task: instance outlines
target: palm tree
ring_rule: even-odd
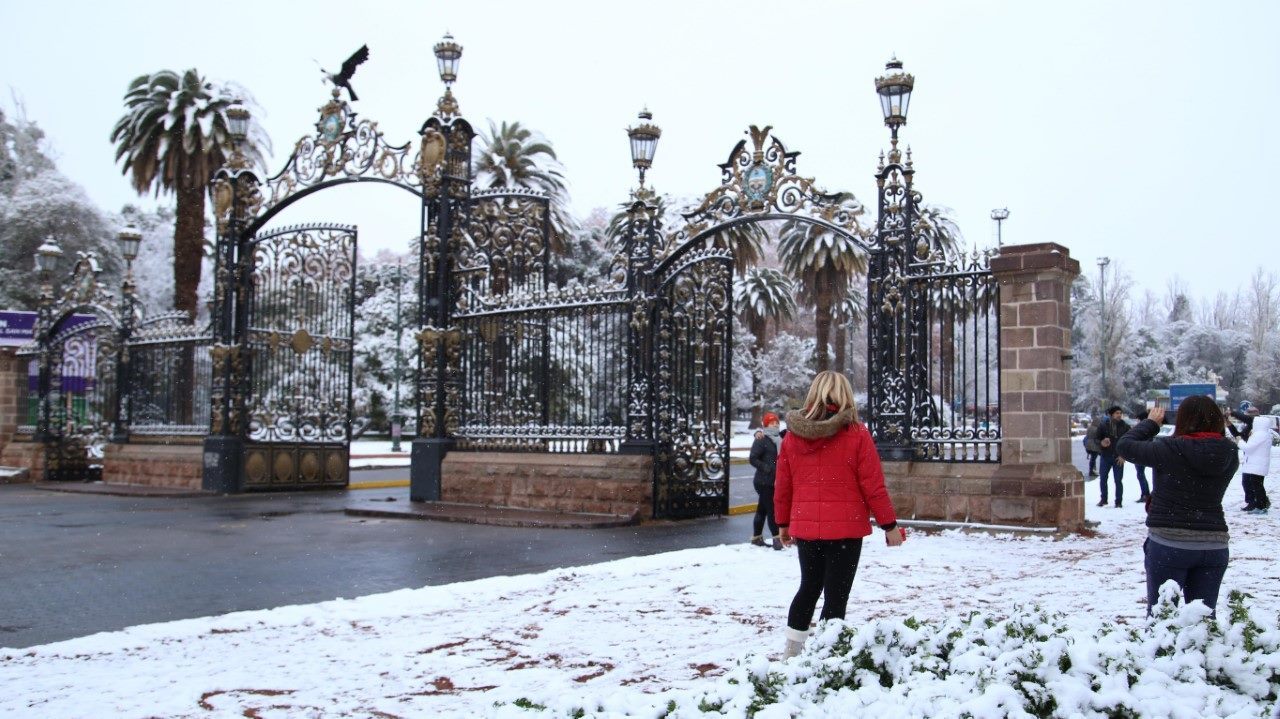
[[[223,165],[233,145],[225,111],[237,102],[251,104],[253,99],[238,86],[210,83],[193,68],[181,74],[166,70],[134,79],[124,97],[126,111],[113,128],[110,140],[116,144],[116,158],[138,194],[172,192],[176,195],[174,242],[174,308],[195,317],[204,246],[205,198],[214,172]],[[251,161],[262,166],[264,150],[270,152],[270,143],[260,126],[254,121],[243,150]]]
[[[834,348],[834,371],[845,374],[849,359],[847,355],[849,330],[855,330],[866,321],[866,312],[865,282],[859,277],[852,277],[843,295],[833,309],[833,320],[835,329]]]
[[[750,267],[758,265],[763,257],[763,247],[768,235],[762,224],[750,222],[722,229],[710,237],[712,246],[733,251],[735,272],[740,275]],[[619,205],[618,210],[611,219],[606,232],[612,246],[617,250],[621,250],[629,210],[633,203],[629,202]],[[657,216],[663,219],[663,231],[669,233],[683,226],[684,218],[676,213],[669,214],[671,206],[666,195],[657,195],[650,200],[657,208]]]
[[[963,240],[963,235],[957,224],[951,216],[952,210],[944,206],[924,204],[919,208],[915,231],[918,236],[925,240],[930,250],[940,253],[942,257],[953,258],[959,253]]]
[[[569,195],[562,165],[550,143],[538,133],[523,126],[518,122],[496,124],[490,121],[488,133],[482,132],[472,154],[475,185],[480,189],[519,188],[533,189],[545,194],[550,198],[551,232],[550,244],[553,251],[563,252],[565,248],[564,238],[569,238],[576,225],[568,209]]]
[[[776,323],[793,318],[797,309],[792,281],[777,269],[749,269],[734,284],[734,303],[742,319],[754,337],[754,345],[752,351],[752,393],[753,403],[750,427],[758,427],[763,411],[763,398],[761,393],[762,375],[761,363],[765,347],[767,326],[770,319]]]
[[[780,233],[778,252],[785,271],[800,281],[800,299],[815,308],[816,362],[818,371],[830,370],[830,356],[828,352],[834,309],[838,301],[846,295],[851,279],[867,274],[868,258],[864,246],[846,236],[805,220],[796,219],[785,222]],[[844,206],[856,217],[866,211],[861,203],[850,193],[839,193],[837,201]],[[867,232],[859,228],[860,233]]]

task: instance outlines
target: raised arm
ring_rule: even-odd
[[[1125,459],[1135,464],[1159,468],[1163,465],[1164,450],[1151,441],[1160,432],[1160,425],[1150,419],[1144,419],[1119,439],[1117,446],[1117,453]]]

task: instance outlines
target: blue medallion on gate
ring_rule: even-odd
[[[744,173],[744,190],[747,201],[752,207],[763,207],[766,203],[766,198],[773,186],[773,173],[771,168],[762,164],[754,164]]]

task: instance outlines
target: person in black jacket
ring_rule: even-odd
[[[1214,609],[1229,559],[1229,535],[1222,504],[1223,496],[1240,463],[1235,444],[1225,437],[1224,417],[1213,400],[1202,395],[1185,399],[1179,406],[1172,437],[1156,438],[1165,414],[1163,408],[1152,409],[1148,418],[1126,433],[1117,443],[1120,456],[1153,469],[1153,483],[1147,518],[1148,536],[1144,544],[1148,610],[1157,602],[1160,586],[1171,579],[1178,584],[1186,601],[1200,600]]]
[[[773,508],[775,485],[775,476],[778,452],[781,443],[780,422],[778,416],[771,412],[766,412],[762,418],[763,428],[757,432],[749,456],[749,462],[756,470],[753,480],[753,485],[758,494],[757,510],[753,522],[753,533],[751,544],[758,546],[766,546],[762,533],[766,520],[773,536],[772,545],[775,550],[781,550],[783,545],[780,539]]]
[[[1115,507],[1121,507],[1123,498],[1123,459],[1117,453],[1118,440],[1130,430],[1129,425],[1121,420],[1122,408],[1118,406],[1112,406],[1106,410],[1106,415],[1095,428],[1094,437],[1100,447],[1099,480],[1101,499],[1097,506],[1102,507],[1106,506],[1108,501],[1108,473],[1114,475],[1115,491]]]

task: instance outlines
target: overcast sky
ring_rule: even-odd
[[[1258,265],[1280,268],[1272,211],[1280,153],[1274,134],[1280,118],[1280,2],[802,2],[412,2],[83,2],[5,2],[6,40],[0,44],[0,79],[48,134],[61,168],[107,210],[138,200],[116,166],[109,135],[128,83],[141,73],[195,67],[211,79],[239,81],[255,95],[274,145],[273,174],[301,136],[310,132],[328,93],[313,59],[331,70],[364,42],[372,55],[354,77],[360,115],[377,120],[391,143],[410,141],[441,92],[431,48],[448,29],[465,48],[455,89],[463,114],[480,128],[490,120],[518,120],[550,138],[566,168],[576,213],[618,204],[635,183],[624,130],[646,104],[664,131],[649,179],[662,192],[701,196],[719,183],[718,168],[749,124],[770,124],[789,149],[801,151],[797,169],[829,190],[849,190],[874,209],[876,157],[888,143],[872,82],[894,52],[917,79],[904,139],[914,150],[917,183],[928,202],[951,207],[969,243],[994,244],[991,209],[1008,206],[1005,243],[1054,242],[1064,245],[1095,278],[1100,254],[1119,262],[1140,286],[1162,291],[1169,276],[1181,275],[1198,297],[1236,288]],[[365,253],[403,244],[418,230],[413,196],[383,185],[319,192],[281,215],[281,222],[332,221],[359,224]]]

